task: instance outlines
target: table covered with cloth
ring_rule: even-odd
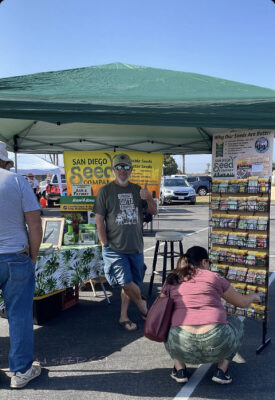
[[[88,280],[93,279],[104,274],[103,269],[103,263],[100,245],[92,245],[90,246],[70,246],[62,247],[61,250],[53,250],[48,254],[38,256],[35,268],[35,297],[47,294],[79,284]],[[0,309],[4,309],[4,300],[0,291]]]

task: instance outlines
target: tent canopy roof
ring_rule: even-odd
[[[0,140],[4,140],[11,151],[39,153],[59,153],[65,150],[98,150],[111,149],[156,152],[175,154],[195,154],[211,152],[212,137],[214,133],[234,128],[252,128],[275,129],[275,91],[273,90],[197,74],[166,70],[118,63],[107,65],[29,75],[0,79]]]
[[[60,174],[61,170],[60,167],[57,166],[33,154],[17,154],[17,172],[23,175],[30,173],[37,175],[56,174]],[[9,158],[15,161],[15,157],[13,153],[9,153]],[[13,171],[15,168],[10,169]]]

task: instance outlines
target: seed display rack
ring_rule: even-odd
[[[246,179],[233,179],[229,180],[213,179],[210,206],[209,255],[211,263],[211,270],[218,273],[228,279],[238,292],[245,294],[256,292],[261,296],[261,303],[252,303],[250,307],[246,309],[234,306],[225,302],[224,305],[228,313],[255,319],[261,321],[263,325],[262,343],[256,351],[258,354],[271,340],[266,338],[268,310],[269,243],[271,184],[269,178],[250,177]]]

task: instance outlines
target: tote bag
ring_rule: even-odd
[[[173,309],[173,301],[170,297],[170,292],[168,297],[160,297],[159,295],[149,310],[146,319],[144,327],[144,334],[148,339],[159,342],[164,342],[167,340],[169,331],[171,325],[171,321]]]

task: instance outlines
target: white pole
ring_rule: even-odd
[[[17,173],[17,153],[15,153],[15,163],[14,167],[15,169],[15,173]]]

